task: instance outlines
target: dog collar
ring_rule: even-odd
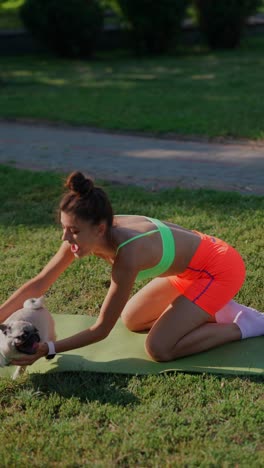
[[[48,342],[46,342],[46,343],[48,347],[48,353],[46,357],[46,359],[50,360],[54,358],[56,356],[56,352],[54,342],[50,341]]]

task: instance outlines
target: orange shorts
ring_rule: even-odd
[[[194,231],[201,236],[201,242],[190,263],[186,270],[182,273],[176,276],[172,276],[168,277],[171,283],[187,298],[212,316],[233,298],[243,284],[245,277],[245,265],[239,253],[232,247],[225,242],[217,238]]]

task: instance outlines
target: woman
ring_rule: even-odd
[[[244,263],[237,251],[224,242],[214,237],[188,230],[174,224],[161,222],[147,217],[126,215],[114,216],[111,205],[104,191],[78,171],[70,175],[66,183],[68,191],[61,200],[60,207],[61,221],[63,232],[61,248],[38,275],[19,288],[0,309],[0,321],[4,320],[16,310],[20,308],[26,299],[43,295],[47,290],[74,260],[92,254],[105,260],[112,264],[111,284],[102,306],[98,319],[92,327],[70,337],[53,343],[40,343],[36,354],[21,359],[13,364],[27,365],[44,356],[51,357],[55,354],[82,347],[104,339],[110,332],[120,316],[127,327],[133,331],[149,330],[146,340],[146,351],[151,358],[157,361],[167,361],[209,349],[225,343],[264,334],[264,315],[250,308],[238,304],[231,300],[242,286],[245,275]],[[136,278],[154,278],[130,299],[129,298]]]

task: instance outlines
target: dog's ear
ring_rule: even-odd
[[[0,324],[0,331],[1,329],[3,333],[6,334],[7,330],[9,327],[5,324]]]

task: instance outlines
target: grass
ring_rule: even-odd
[[[108,129],[137,131],[190,136],[196,135],[209,138],[214,137],[228,137],[258,139],[264,139],[263,90],[264,59],[263,54],[264,38],[260,36],[256,38],[247,39],[240,50],[224,52],[209,52],[204,49],[192,49],[176,56],[138,59],[120,53],[102,54],[92,61],[64,60],[49,56],[1,57],[0,117],[10,119],[25,118],[92,126]]]
[[[134,376],[88,373],[68,373],[50,375],[26,376],[15,382],[3,378],[0,382],[0,454],[1,466],[66,467],[94,466],[99,467],[172,467],[177,466],[200,467],[261,467],[264,461],[264,421],[263,378],[228,377],[172,373],[160,376]],[[192,191],[176,189],[150,193],[142,189],[104,184],[117,213],[138,213],[170,220],[186,226],[219,235],[233,244],[239,249],[247,264],[248,273],[246,283],[238,296],[239,300],[256,307],[263,307],[263,260],[262,256],[264,197],[259,197],[204,190]],[[3,302],[18,286],[38,272],[60,244],[60,229],[55,222],[56,207],[61,193],[62,178],[59,174],[31,172],[0,166],[0,225],[1,285],[0,298]],[[62,275],[47,294],[47,304],[52,312],[97,315],[106,292],[106,283],[109,278],[109,269],[102,261],[87,258],[77,262]]]

